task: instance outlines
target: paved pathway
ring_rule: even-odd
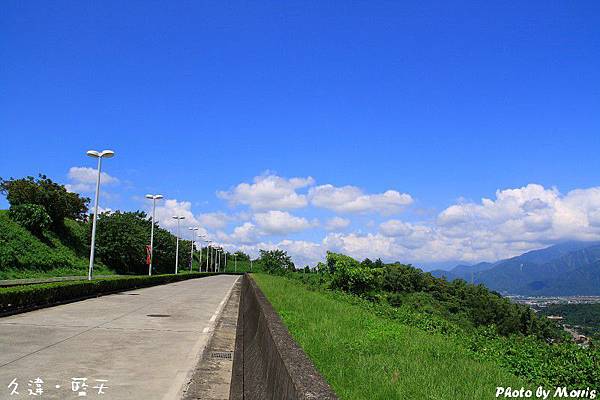
[[[87,392],[85,398],[112,399],[177,399],[206,344],[220,312],[238,276],[220,275],[131,291],[34,311],[0,319],[0,399],[36,398],[28,395],[30,389],[35,390],[35,379],[39,377],[43,380],[43,398],[63,399],[82,398],[79,393]],[[71,378],[87,378],[85,390],[71,391],[78,383]],[[14,378],[17,382],[19,395],[10,395],[15,385],[9,386]]]

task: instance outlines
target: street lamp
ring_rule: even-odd
[[[177,228],[176,245],[176,249],[175,268],[175,274],[179,273],[178,272],[178,254],[180,229],[180,220],[185,219],[185,217],[183,216],[173,216],[172,218],[177,220]]]
[[[234,258],[234,272],[237,272],[237,253],[235,253],[233,254]]]
[[[217,259],[216,272],[220,272],[220,268],[221,256],[221,249],[219,248],[217,248]]]
[[[196,231],[200,228],[196,227],[189,227],[188,229],[190,230],[192,234],[191,245],[191,251],[190,268],[190,272],[192,272],[193,261],[194,245],[195,231]]]
[[[209,240],[207,240],[207,251],[206,268],[206,272],[209,272],[209,265],[210,257],[211,245],[210,247],[211,241]]]
[[[89,150],[86,154],[91,157],[98,159],[96,187],[94,212],[92,230],[91,244],[89,266],[88,276],[88,280],[91,280],[93,275],[94,258],[95,252],[95,236],[97,220],[99,197],[100,184],[101,176],[101,164],[102,158],[110,158],[114,156],[114,151],[110,150],[105,150],[100,152],[93,150]]]
[[[199,272],[201,272],[202,262],[202,242],[205,241],[205,236],[201,234],[198,234],[198,237],[202,239],[200,242],[200,246],[199,263]]]
[[[216,247],[213,247],[212,255],[212,259],[211,266],[212,272],[216,272],[217,268],[217,259],[218,251]]]
[[[221,272],[221,267],[222,259],[223,259],[222,255],[224,252],[223,248],[219,248],[218,266],[218,272]]]
[[[151,230],[150,252],[149,275],[150,277],[152,274],[153,252],[153,236],[154,232],[155,216],[155,210],[156,200],[162,199],[163,197],[162,195],[158,194],[153,195],[151,194],[147,194],[144,196],[148,199],[150,199],[153,201],[152,216],[151,223],[152,221]]]

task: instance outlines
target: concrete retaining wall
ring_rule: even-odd
[[[292,338],[279,317],[255,282],[249,275],[245,275],[242,283],[234,359],[230,399],[237,400],[304,399],[337,399],[336,395],[316,369],[306,354]]]

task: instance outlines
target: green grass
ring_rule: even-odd
[[[65,220],[65,228],[60,236],[53,232],[47,232],[41,237],[36,236],[10,219],[7,210],[0,210],[0,280],[5,279],[39,278],[46,277],[87,275],[88,265],[88,251],[86,243],[86,228],[83,224],[69,220]],[[112,275],[115,271],[97,262],[95,268],[95,273],[101,275]]]
[[[300,282],[265,274],[253,274],[254,278],[279,314],[295,339],[303,348],[341,399],[494,399],[496,386],[527,387],[524,381],[507,372],[494,363],[476,359],[475,355],[454,338],[437,333],[431,333],[376,315],[357,304],[352,304],[333,294],[309,290]]]

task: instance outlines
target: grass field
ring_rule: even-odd
[[[492,363],[476,360],[471,352],[456,341],[441,334],[429,333],[373,314],[358,305],[347,303],[333,294],[311,291],[299,282],[280,277],[263,274],[252,275],[279,314],[295,339],[304,349],[341,399],[470,399],[494,399],[497,386],[521,387],[527,385],[521,380]]]

